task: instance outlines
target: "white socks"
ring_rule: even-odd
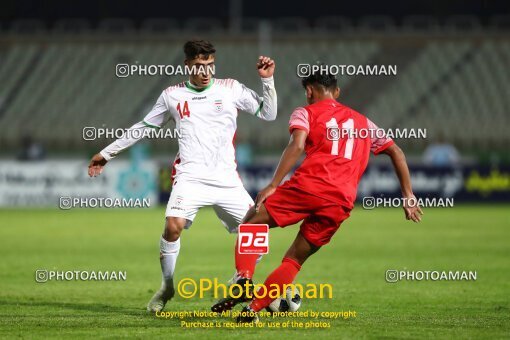
[[[169,289],[173,290],[173,279],[177,257],[178,257],[180,248],[180,238],[173,242],[168,242],[162,237],[160,241],[160,254],[161,252],[160,260],[163,280],[162,283],[162,287],[165,291]]]
[[[161,254],[160,259],[162,274],[162,288],[164,291],[173,290],[173,278],[175,270],[176,262],[180,249],[180,238],[173,242],[168,242],[162,237],[160,241],[160,252]],[[259,255],[257,259],[257,263],[262,259],[262,255]]]

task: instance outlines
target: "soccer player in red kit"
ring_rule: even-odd
[[[269,275],[264,284],[269,292],[276,284],[282,293],[285,284],[291,284],[307,258],[329,242],[344,220],[348,218],[355,202],[358,184],[367,165],[370,153],[378,154],[383,153],[390,156],[406,202],[412,201],[413,194],[409,172],[403,151],[380,131],[373,133],[379,128],[363,115],[336,101],[340,93],[336,77],[323,72],[318,71],[301,80],[306,92],[308,106],[295,109],[291,116],[289,129],[291,134],[290,142],[284,151],[271,183],[258,194],[255,204],[245,217],[245,223],[285,227],[303,220],[296,238],[286,253],[280,266]],[[241,288],[250,286],[258,254],[239,254],[236,246],[235,261],[239,279],[237,282]],[[255,298],[243,311],[255,313],[245,313],[237,319],[241,322],[252,322],[256,317],[256,313],[269,305],[274,299],[267,294],[264,298]],[[211,307],[213,311],[221,311],[230,309],[237,303],[249,300],[249,295],[245,288],[240,298],[227,297]],[[406,219],[416,222],[420,222],[422,211],[418,206],[404,206]],[[304,150],[306,154],[305,159],[289,180],[279,185],[284,178],[293,168]]]

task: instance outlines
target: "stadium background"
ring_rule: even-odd
[[[176,65],[183,63],[182,44],[187,38],[200,36],[211,40],[217,48],[217,77],[232,77],[259,91],[260,84],[253,65],[259,54],[271,55],[279,63],[275,77],[279,103],[279,117],[274,123],[262,122],[246,114],[240,114],[237,137],[238,163],[252,195],[268,180],[288,137],[287,129],[288,117],[294,108],[305,103],[296,71],[297,65],[319,60],[329,64],[374,65],[397,65],[398,76],[340,76],[341,101],[363,113],[383,128],[426,129],[427,138],[398,140],[413,167],[429,166],[421,170],[433,189],[435,182],[461,175],[463,183],[454,193],[458,200],[490,198],[508,200],[509,135],[506,131],[509,121],[510,57],[509,18],[502,5],[495,2],[464,2],[461,10],[452,3],[447,5],[436,2],[434,6],[397,7],[372,4],[373,14],[368,15],[361,5],[340,6],[335,12],[330,5],[318,3],[308,12],[300,1],[291,6],[271,4],[268,9],[237,1],[208,3],[190,8],[170,6],[171,15],[161,15],[162,4],[143,6],[127,2],[120,8],[106,4],[72,7],[63,3],[55,7],[33,1],[24,6],[17,2],[7,2],[1,18],[0,73],[2,84],[0,96],[0,124],[6,127],[0,137],[2,159],[26,159],[35,161],[19,163],[22,168],[41,169],[41,160],[63,159],[58,168],[70,166],[66,159],[85,160],[113,140],[102,138],[87,142],[83,137],[83,127],[127,128],[144,117],[164,88],[181,80],[179,76],[136,76],[117,78],[115,72],[115,64]],[[53,189],[38,171],[41,188],[38,196],[30,179],[23,182],[16,174],[17,164],[3,166],[3,205],[12,205],[7,201],[31,204],[48,203],[65,194],[61,189]],[[169,173],[177,147],[176,141],[156,140],[142,143],[134,162],[156,162],[162,173],[148,182],[157,181],[162,191],[169,191]],[[129,180],[111,186],[127,186],[123,191],[138,196],[154,189],[141,188],[150,184],[141,177],[131,176]],[[29,185],[28,196],[21,197],[16,185]],[[368,190],[374,195],[384,193],[373,183]],[[418,194],[437,194],[437,190],[428,191],[426,183]],[[373,164],[387,164],[384,159],[375,159]],[[163,204],[168,195],[162,194],[160,199]],[[80,175],[69,170],[73,177]]]
[[[91,230],[90,238],[83,234],[85,244],[91,245],[101,237],[95,224],[103,218],[107,221],[99,224],[117,231],[127,230],[129,236],[152,246],[158,235],[164,210],[140,213],[139,223],[150,224],[152,232],[142,233],[133,226],[122,229],[137,212],[101,212],[96,209],[82,209],[70,215],[58,208],[60,196],[120,197],[149,197],[155,202],[166,203],[170,186],[170,170],[177,148],[176,140],[143,141],[107,165],[104,175],[91,181],[85,172],[90,157],[113,140],[109,139],[83,140],[83,127],[127,128],[144,117],[164,88],[183,79],[178,77],[154,76],[115,77],[115,64],[182,64],[182,45],[188,38],[199,37],[210,40],[216,47],[216,76],[236,79],[259,92],[260,84],[255,68],[256,58],[262,54],[271,56],[277,63],[275,78],[279,104],[278,119],[274,122],[265,122],[245,113],[239,113],[237,139],[239,172],[252,195],[268,181],[288,140],[287,120],[294,107],[304,105],[304,97],[296,71],[297,64],[321,61],[329,64],[380,65],[398,65],[398,76],[340,76],[341,101],[363,113],[383,128],[402,128],[427,129],[427,139],[396,140],[406,153],[412,172],[416,194],[421,197],[454,197],[456,206],[429,217],[446,229],[455,228],[456,210],[469,215],[472,221],[493,212],[486,202],[502,202],[493,222],[488,222],[471,241],[485,240],[489,243],[508,236],[508,218],[501,215],[510,200],[510,167],[508,126],[510,122],[510,18],[508,2],[498,1],[357,2],[295,1],[291,3],[232,1],[182,3],[149,1],[116,3],[99,1],[75,2],[3,1],[0,13],[0,209],[2,239],[22,237],[18,229],[27,227],[38,240],[47,240],[47,253],[56,253],[68,236],[66,227],[77,225]],[[360,187],[360,196],[384,197],[400,195],[388,158],[374,156]],[[5,259],[2,269],[14,271],[16,250],[5,246],[2,254]],[[70,257],[68,262],[58,262],[54,254],[50,264],[68,268],[88,264]],[[26,285],[24,273],[4,281],[4,288]],[[208,210],[199,221],[205,224],[219,224]],[[14,295],[3,289],[3,298],[7,305]],[[142,249],[151,260],[156,246]],[[359,212],[363,222],[374,221],[366,212]],[[288,241],[276,233],[275,240],[282,239],[281,252]],[[157,276],[158,267],[151,266],[150,276]],[[33,263],[27,261],[22,268],[35,269]],[[402,245],[401,254],[405,257],[411,252]],[[480,225],[463,226],[467,233]],[[509,254],[501,244],[497,254]],[[401,219],[401,211],[390,216]],[[419,234],[425,244],[428,236]]]

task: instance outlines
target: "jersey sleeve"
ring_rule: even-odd
[[[371,146],[370,151],[375,155],[379,154],[387,148],[394,144],[394,141],[386,135],[385,131],[379,127],[369,119],[367,117],[368,127],[370,132],[371,142]]]
[[[130,127],[123,137],[119,138],[102,150],[99,153],[108,161],[116,157],[120,153],[140,140],[146,135],[143,131],[150,129],[163,127],[168,121],[170,116],[165,102],[164,93],[160,95],[160,96],[150,112],[146,115],[144,119]],[[138,130],[136,134],[132,131]]]
[[[235,106],[239,109],[254,115],[264,120],[271,121],[277,118],[277,97],[273,77],[268,78],[261,78],[263,94],[261,99],[256,92],[248,88],[244,85],[235,80],[233,84],[233,94]]]
[[[289,122],[289,131],[292,135],[293,130],[296,129],[300,129],[306,131],[308,134],[310,129],[308,112],[305,108],[301,107],[299,107],[295,109],[291,115]]]
[[[149,113],[145,116],[143,120],[143,124],[149,127],[156,128],[160,128],[164,126],[171,118],[165,99],[165,92],[163,92],[158,99]]]

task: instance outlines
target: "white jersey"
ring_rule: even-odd
[[[253,114],[265,120],[275,120],[277,111],[277,98],[273,78],[261,78],[263,87],[263,98],[234,79],[212,79],[210,85],[202,89],[197,89],[188,81],[170,87],[163,91],[153,108],[140,123],[134,125],[131,129],[140,129],[161,128],[170,120],[174,121],[180,134],[179,142],[179,152],[175,161],[176,177],[218,186],[228,187],[240,185],[240,179],[236,171],[234,140],[237,127],[237,115],[239,110]],[[100,152],[107,161],[139,140],[126,137],[117,140]]]

